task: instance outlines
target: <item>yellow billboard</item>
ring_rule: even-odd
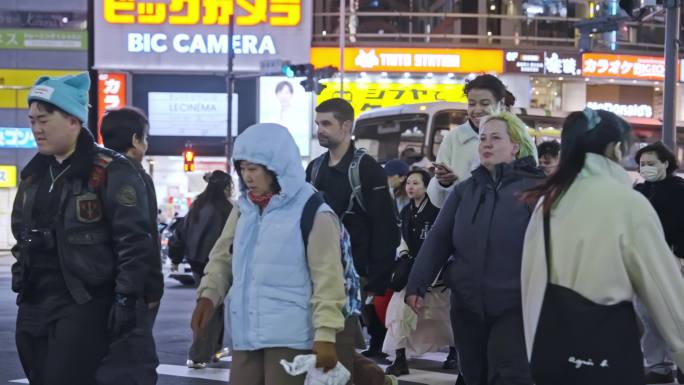
[[[424,83],[407,83],[395,81],[390,83],[368,82],[350,82],[344,84],[344,98],[352,104],[357,115],[361,112],[372,109],[399,106],[407,104],[426,103],[442,101],[467,103],[463,90],[464,84]],[[328,82],[326,87],[317,98],[317,103],[339,97],[340,82]]]
[[[11,109],[18,108],[24,109],[28,108],[26,101],[28,94],[30,88],[39,77],[44,76],[61,76],[80,73],[81,71],[49,70],[29,70],[7,69],[0,69],[0,108],[7,108]]]
[[[10,165],[0,165],[0,188],[9,188],[16,187],[17,183],[17,170],[16,166]]]

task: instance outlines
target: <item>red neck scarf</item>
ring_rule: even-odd
[[[266,193],[268,194],[258,196],[253,194],[250,190],[248,193],[248,197],[250,200],[252,202],[258,206],[263,210],[269,203],[273,196],[273,193]]]

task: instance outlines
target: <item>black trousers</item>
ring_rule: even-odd
[[[159,309],[158,305],[151,309],[144,300],[138,300],[136,305],[137,309],[137,324],[135,329],[130,333],[110,342],[109,351],[96,372],[97,385],[154,385],[157,381],[157,374],[156,369],[159,363],[153,333],[153,327]]]
[[[193,340],[188,352],[188,358],[193,361],[198,363],[202,362],[206,363],[211,362],[212,356],[223,348],[225,327],[225,308],[223,303],[216,307],[212,317],[203,333],[198,335],[193,335]],[[193,271],[193,275],[195,282],[195,287],[198,288],[204,273]]]
[[[69,304],[61,307],[55,311],[47,311],[45,306],[23,302],[19,304],[15,338],[20,361],[31,385],[95,385],[95,372],[108,348],[107,320],[112,303],[111,299],[96,298],[84,304]]]
[[[522,312],[520,308],[509,311],[497,317],[485,317],[467,310],[455,307],[452,300],[452,312],[451,316],[454,335],[458,348],[462,374],[467,385],[532,385],[532,381],[526,351],[522,316]]]

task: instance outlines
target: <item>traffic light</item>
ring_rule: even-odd
[[[314,68],[312,64],[300,64],[296,65],[284,65],[282,68],[282,73],[286,76],[290,78],[297,77],[308,77],[312,76],[314,72]]]
[[[317,78],[309,77],[307,77],[307,78],[301,81],[300,84],[304,89],[305,91],[309,92],[313,91],[314,92],[318,95],[326,88],[326,85],[319,83]]]
[[[195,171],[195,152],[191,148],[187,148],[183,151],[184,171],[187,172],[191,172]]]

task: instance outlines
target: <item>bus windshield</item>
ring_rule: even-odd
[[[424,141],[429,119],[429,114],[402,114],[375,118],[361,119],[357,120],[354,131],[354,138],[358,147],[363,147],[368,149],[369,153],[381,162],[385,162],[389,160],[399,158],[399,153],[408,147],[414,147],[419,154]]]

